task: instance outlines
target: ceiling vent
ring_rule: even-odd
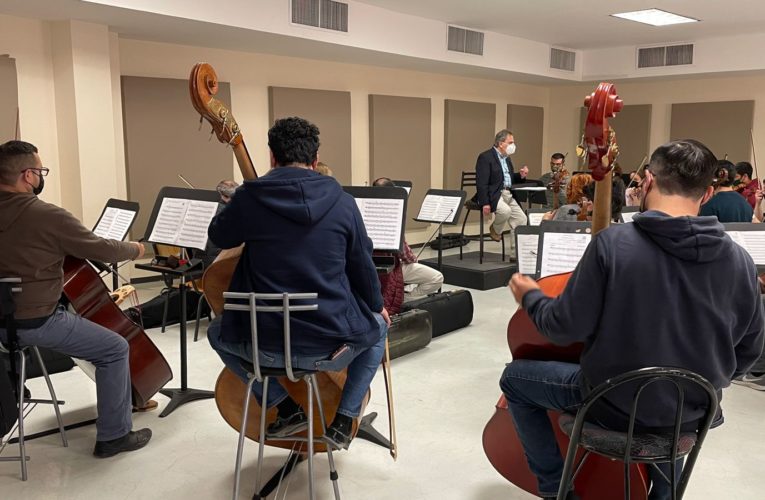
[[[662,67],[667,66],[688,65],[693,64],[694,44],[682,44],[667,46],[638,48],[637,64],[639,68]]]
[[[470,30],[454,26],[448,26],[447,49],[451,51],[466,53],[477,55],[483,55],[484,33]]]
[[[555,48],[550,48],[550,68],[574,72],[573,71],[575,70],[576,52]]]
[[[292,23],[302,25],[343,32],[348,32],[348,4],[332,0],[291,0],[291,15]]]

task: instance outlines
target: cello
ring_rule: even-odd
[[[206,63],[198,63],[192,69],[189,81],[189,89],[193,106],[200,115],[200,123],[206,119],[211,125],[219,141],[232,147],[243,178],[250,181],[258,178],[246,147],[242,133],[233,116],[223,103],[214,97],[218,90],[218,78],[212,66]],[[224,306],[223,292],[227,291],[244,247],[221,251],[215,262],[208,267],[203,276],[203,285],[208,303],[216,315],[222,315]],[[225,366],[217,380],[215,390],[216,405],[223,419],[237,431],[241,428],[245,388],[246,384]],[[339,372],[318,372],[316,376],[322,398],[321,402],[314,400],[314,418],[318,420],[318,404],[322,404],[327,422],[332,421],[339,406],[346,377],[346,370]],[[287,391],[294,401],[306,409],[308,401],[306,386],[302,381],[293,382],[286,377],[280,377],[279,382]],[[261,412],[258,398],[251,398],[246,436],[255,441],[259,441],[260,419]],[[293,450],[294,441],[280,440],[265,440],[264,444]],[[320,423],[314,422],[314,437],[322,436],[324,430]],[[268,422],[274,421],[277,413],[276,408],[270,408],[267,413]],[[316,442],[314,450],[318,452],[327,450],[324,443]],[[352,433],[357,434],[361,419],[354,419]],[[370,397],[368,390],[361,408],[362,415]],[[395,439],[392,432],[391,455],[395,457]],[[306,437],[306,430],[294,436]],[[386,385],[391,374],[386,372]]]
[[[585,98],[585,106],[589,108],[585,130],[586,153],[588,166],[597,182],[592,225],[593,236],[610,225],[612,180],[611,168],[618,151],[615,134],[608,124],[608,119],[613,117],[623,108],[623,102],[619,99],[613,84],[601,83],[593,93]],[[495,407],[495,412],[485,427],[483,434],[483,447],[488,459],[497,471],[509,481],[532,494],[538,494],[536,477],[530,470],[505,399],[502,395]],[[554,345],[538,331],[525,310],[520,307],[512,317],[507,328],[508,343],[514,359],[554,360],[578,364],[583,345],[579,343],[567,346]],[[623,498],[623,465],[592,453],[579,471],[574,484],[575,491],[585,500],[602,500]],[[548,296],[561,295],[572,273],[565,273],[542,278],[538,282],[543,293]],[[644,468],[633,464],[630,468],[631,486],[631,498],[641,500],[647,498],[647,488]],[[559,428],[557,423],[560,413],[556,411],[547,411],[559,446],[564,455],[568,447],[569,439]],[[581,449],[576,457],[581,459]]]

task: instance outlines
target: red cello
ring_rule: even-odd
[[[129,342],[129,362],[131,378],[133,405],[142,406],[172,378],[172,372],[169,365],[159,350],[139,325],[130,320],[114,302],[101,278],[87,261],[67,256],[64,262],[64,294],[79,315],[124,337]]]
[[[608,124],[608,119],[613,117],[624,107],[612,83],[600,83],[594,93],[585,98],[585,104],[589,109],[585,129],[585,138],[588,166],[597,182],[592,224],[593,235],[609,226],[612,182],[611,168],[618,151],[615,134]],[[501,395],[494,414],[485,427],[483,435],[483,446],[488,459],[499,473],[517,486],[533,494],[538,494],[536,477],[530,470],[505,399]],[[565,346],[558,346],[551,343],[538,331],[525,310],[519,308],[510,321],[507,328],[508,344],[514,359],[551,360],[578,363],[582,348],[582,343]],[[623,464],[592,453],[577,475],[574,487],[583,500],[623,499]],[[540,279],[538,283],[545,294],[554,297],[563,292],[572,273],[565,273]],[[631,466],[631,494],[633,499],[642,500],[647,498],[646,474],[642,466]],[[549,416],[560,448],[565,455],[570,440],[559,428],[557,422],[560,414],[555,411],[548,411]]]

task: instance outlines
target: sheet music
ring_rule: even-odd
[[[518,272],[527,275],[536,275],[536,270],[539,234],[517,234],[517,252]]]
[[[540,277],[545,277],[550,275],[573,271],[581,258],[591,239],[590,233],[563,233],[545,232],[543,240],[543,246],[541,258],[541,268]]]
[[[633,217],[639,213],[640,212],[634,211],[631,211],[627,212],[622,212],[622,216],[624,223],[632,222],[633,221]]]
[[[211,221],[217,211],[218,206],[217,202],[190,200],[175,198],[164,198],[150,236],[149,241],[157,243],[196,248],[204,251],[207,241],[207,231]]]
[[[541,223],[545,214],[543,213],[529,213],[528,216],[529,221],[529,225],[534,226],[539,226]]]
[[[765,265],[765,231],[727,231],[727,233],[735,242],[741,246],[750,254],[756,265]]]
[[[354,198],[361,213],[368,235],[372,240],[374,249],[389,250],[400,249],[404,204],[404,199]]]
[[[461,203],[461,197],[448,196],[429,194],[424,199],[419,213],[416,219],[438,223],[442,222],[449,223],[453,222]]]
[[[114,207],[106,207],[102,216],[93,232],[99,237],[121,241],[124,239],[136,215],[134,211],[122,209]]]

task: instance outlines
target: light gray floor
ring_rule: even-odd
[[[385,449],[360,440],[354,441],[349,451],[336,454],[344,499],[451,499],[523,499],[534,498],[505,481],[491,466],[482,451],[481,434],[499,396],[498,377],[510,356],[506,343],[506,326],[517,305],[505,288],[488,291],[472,291],[476,316],[469,327],[434,340],[427,348],[392,362],[399,444],[399,460],[394,463]],[[69,431],[70,448],[62,448],[57,435],[29,442],[29,482],[20,482],[18,463],[0,463],[0,499],[230,499],[237,435],[220,417],[213,400],[190,403],[163,420],[155,412],[134,415],[134,428],[151,427],[155,437],[145,449],[101,461],[91,456],[95,435],[93,427]],[[709,434],[686,499],[764,499],[765,479],[760,460],[765,458],[765,394],[735,385],[724,392],[725,425]],[[95,416],[95,386],[78,368],[52,377],[59,396],[67,401],[63,416],[68,423]],[[211,390],[222,365],[203,337],[198,343],[191,343],[193,323],[189,323],[189,386]],[[179,374],[178,326],[162,334],[157,328],[148,333],[172,365],[175,375]],[[386,404],[383,377],[379,372],[372,386],[372,399],[366,410],[380,413],[376,427],[387,436]],[[242,498],[250,498],[253,491],[257,444],[247,442]],[[28,433],[54,426],[52,410],[41,406],[28,418]],[[332,499],[325,457],[318,455],[316,481],[319,499]],[[286,498],[306,498],[306,467],[301,465],[291,479]],[[267,448],[266,469],[275,472],[287,454],[283,450]],[[158,286],[141,286],[142,301],[158,293]],[[39,378],[29,384],[35,396],[45,394]],[[161,410],[168,398],[157,395]],[[3,455],[15,452],[8,448]]]

